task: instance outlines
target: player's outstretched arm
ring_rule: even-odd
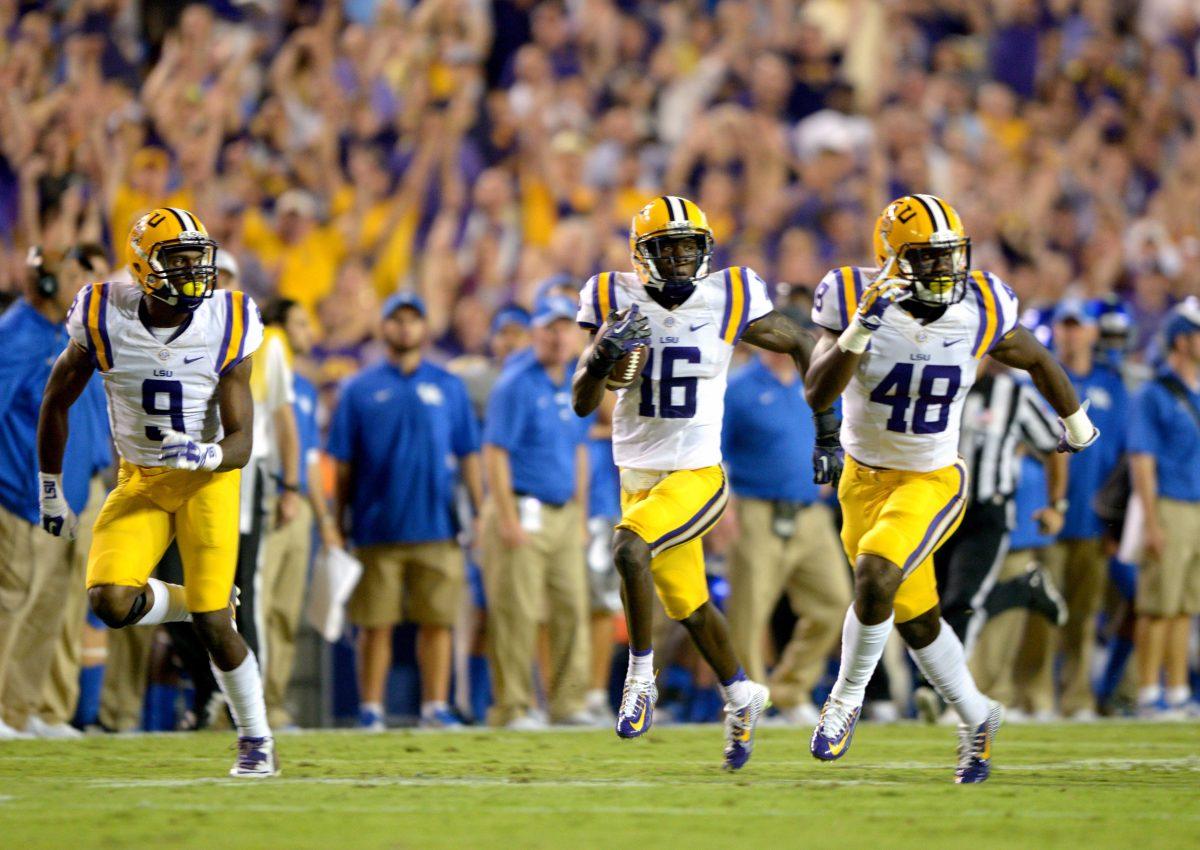
[[[60,355],[54,364],[44,392],[40,409],[37,433],[37,446],[40,472],[50,475],[60,475],[69,430],[68,411],[84,390],[95,369],[92,359],[80,345],[72,341]]]
[[[742,340],[757,347],[774,352],[787,354],[792,357],[802,378],[808,370],[815,343],[814,337],[811,333],[785,314],[773,310],[747,326],[742,335]]]
[[[95,368],[90,355],[80,346],[72,341],[56,361],[45,389],[39,415],[37,445],[39,464],[39,504],[42,528],[53,535],[73,540],[77,519],[66,500],[63,488],[62,464],[69,431],[68,411],[83,391]]]
[[[811,361],[804,378],[806,400],[813,410],[825,410],[833,406],[851,380],[862,354],[839,347],[839,335],[824,328],[811,355]]]
[[[1092,444],[1100,435],[1088,417],[1085,406],[1081,406],[1074,388],[1065,371],[1046,348],[1024,327],[1019,326],[990,351],[992,357],[1010,367],[1028,372],[1038,390],[1059,416],[1065,430],[1059,444],[1059,452],[1076,452]]]
[[[221,462],[216,466],[217,470],[241,469],[249,462],[252,446],[253,422],[253,399],[250,386],[250,378],[252,370],[252,356],[247,356],[220,378],[218,385],[219,410],[224,436],[218,444],[221,451]]]

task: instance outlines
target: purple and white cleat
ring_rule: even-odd
[[[274,739],[270,737],[247,737],[239,736],[237,743],[238,755],[234,765],[230,770],[230,775],[235,777],[260,778],[276,776],[280,774],[278,759],[274,749]]]

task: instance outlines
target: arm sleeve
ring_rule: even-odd
[[[511,380],[502,380],[497,384],[489,398],[486,414],[483,439],[485,443],[492,444],[511,452],[517,448],[522,432],[526,426],[527,413],[518,389],[518,382]]]
[[[273,335],[266,343],[266,410],[274,411],[284,405],[292,405],[295,401],[292,370],[288,363],[282,340]]]
[[[751,323],[761,318],[774,309],[765,281],[752,269],[746,268],[745,272],[747,277],[749,293],[749,306],[747,324]]]
[[[598,283],[599,275],[593,275],[585,284],[580,293],[580,303],[577,315],[577,324],[589,330],[596,330],[602,325],[605,317],[600,315]]]
[[[858,298],[864,284],[862,270],[850,267],[843,267],[828,271],[816,288],[813,298],[812,319],[814,323],[832,332],[839,333],[847,327],[857,307]]]
[[[356,429],[353,396],[349,386],[343,385],[340,396],[332,417],[326,445],[327,453],[338,461],[347,463],[351,462]]]
[[[1022,383],[1018,385],[1018,394],[1016,418],[1023,441],[1035,451],[1046,454],[1056,450],[1059,437],[1059,430],[1056,418],[1051,413],[1034,390],[1026,384]]]
[[[453,435],[454,450],[457,457],[463,457],[476,453],[480,450],[480,437],[478,423],[464,383],[459,377],[452,377],[454,388],[453,395],[455,407],[454,436]]]
[[[989,351],[1018,327],[1020,314],[1019,301],[1012,289],[1000,278],[990,273],[984,272],[982,276],[985,284],[989,287],[995,301],[997,330],[988,349]]]

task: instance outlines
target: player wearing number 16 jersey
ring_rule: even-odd
[[[875,242],[877,268],[844,267],[827,273],[814,294],[813,320],[823,328],[806,380],[806,396],[815,410],[832,404],[839,394],[843,397],[842,443],[847,456],[838,492],[843,511],[842,543],[856,574],[856,598],[845,619],[840,673],[812,738],[812,755],[825,761],[840,758],[848,750],[869,680],[894,624],[907,643],[917,666],[961,717],[957,783],[981,782],[989,775],[991,743],[1001,720],[1000,705],[981,695],[967,670],[963,649],[953,631],[941,621],[931,555],[958,527],[967,498],[966,466],[957,454],[962,407],[982,357],[989,355],[1010,366],[1027,371],[1066,426],[1059,451],[1081,451],[1098,437],[1061,366],[1018,322],[1018,302],[1012,291],[995,275],[969,269],[970,243],[957,212],[944,201],[931,195],[911,195],[890,203],[876,223]]]
[[[598,406],[615,363],[628,351],[643,346],[649,358],[638,380],[618,392],[613,419],[613,456],[621,471],[622,517],[613,538],[614,561],[621,576],[630,638],[630,664],[616,727],[619,737],[634,738],[650,730],[656,694],[651,643],[652,595],[656,590],[668,615],[682,623],[723,684],[726,701],[725,767],[738,770],[750,758],[756,724],[767,703],[767,688],[746,679],[733,650],[722,613],[709,601],[701,537],[720,519],[729,495],[721,464],[721,433],[726,379],[733,349],[739,341],[791,354],[803,375],[813,343],[809,333],[773,309],[763,282],[750,268],[708,269],[714,241],[704,213],[688,199],[666,195],[648,203],[634,218],[629,236],[634,273],[606,272],[589,279],[582,292],[578,321],[595,335],[573,382],[575,412],[584,417]],[[825,476],[831,475],[832,452],[824,449],[815,456]]]
[[[215,674],[227,697],[239,730],[238,757],[231,775],[257,777],[278,773],[257,661],[233,626],[231,602],[237,555],[240,470],[249,459],[252,437],[251,356],[263,338],[258,308],[243,293],[215,292],[217,247],[202,224],[187,210],[161,207],[140,218],[130,233],[131,272],[139,284],[95,283],[81,290],[67,317],[71,343],[54,366],[43,400],[38,435],[43,527],[53,535],[70,534],[75,521],[61,497],[62,457],[67,438],[67,411],[97,369],[103,376],[114,440],[121,458],[118,481],[97,518],[86,569],[90,607],[110,628],[192,620],[213,661]],[[149,576],[174,537],[183,561],[185,586],[170,585]]]

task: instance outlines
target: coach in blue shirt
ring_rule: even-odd
[[[1099,334],[1097,319],[1099,305],[1068,298],[1060,303],[1052,317],[1053,346],[1080,398],[1090,402],[1089,415],[1104,437],[1095,447],[1097,451],[1069,455],[1067,501],[1054,507],[1064,515],[1064,524],[1056,543],[1045,552],[1045,565],[1065,598],[1068,615],[1058,641],[1046,639],[1046,659],[1027,687],[1033,705],[1049,712],[1055,703],[1053,687],[1054,654],[1063,652],[1058,703],[1063,716],[1077,720],[1096,719],[1096,704],[1090,678],[1097,620],[1107,582],[1108,566],[1103,524],[1093,508],[1094,498],[1125,450],[1128,395],[1119,371],[1095,358]]]
[[[588,720],[583,711],[588,666],[587,589],[583,547],[587,485],[586,424],[573,414],[570,382],[582,340],[574,323],[575,303],[564,296],[550,295],[537,302],[532,318],[531,347],[527,354],[510,358],[490,397],[485,420],[483,453],[490,492],[483,513],[483,571],[489,607],[488,629],[495,698],[489,722],[523,729],[538,725],[532,669],[539,622],[548,625],[551,661],[547,675],[551,720],[574,724]]]
[[[1184,716],[1189,697],[1187,662],[1190,619],[1200,611],[1200,310],[1190,304],[1170,314],[1163,331],[1166,363],[1156,378],[1143,386],[1134,399],[1128,440],[1133,489],[1145,513],[1144,539],[1145,551],[1137,585],[1135,644],[1139,682],[1139,712],[1152,716],[1162,711]],[[1165,695],[1158,683],[1165,672]]]
[[[362,627],[360,669],[361,725],[382,729],[384,688],[390,663],[392,627],[403,619],[420,624],[417,649],[421,678],[423,726],[443,726],[458,723],[447,704],[451,664],[451,636],[465,582],[464,557],[458,542],[453,500],[456,475],[461,475],[477,508],[482,498],[478,426],[462,380],[423,357],[428,334],[425,305],[417,295],[406,292],[393,295],[384,304],[380,331],[388,357],[345,382],[334,415],[326,449],[337,462],[335,515],[341,519],[344,534],[354,544],[365,571],[348,607],[351,621]]]
[[[61,259],[31,268],[26,297],[15,302],[0,318],[0,336],[5,350],[0,362],[0,541],[0,660],[0,740],[30,725],[30,732],[45,733],[36,714],[41,704],[41,687],[55,651],[69,596],[84,593],[81,579],[71,573],[76,554],[84,555],[90,542],[90,521],[95,517],[84,515],[77,540],[70,540],[45,533],[40,526],[36,433],[41,400],[53,363],[69,343],[64,321],[76,293],[91,274],[107,270],[100,249],[74,249]],[[87,508],[91,480],[112,462],[102,381],[98,376],[91,380],[70,413],[63,486],[67,500],[77,517]]]
[[[802,384],[790,356],[763,352],[730,379],[725,400],[723,453],[734,495],[736,533],[730,568],[729,624],[735,646],[750,679],[766,681],[763,636],[780,597],[785,591],[799,622],[770,677],[772,697],[786,719],[797,724],[816,722],[811,693],[838,638],[844,612],[851,600],[849,572],[829,508],[819,500],[819,488],[811,482],[811,456],[815,435],[811,412],[804,399]]]

